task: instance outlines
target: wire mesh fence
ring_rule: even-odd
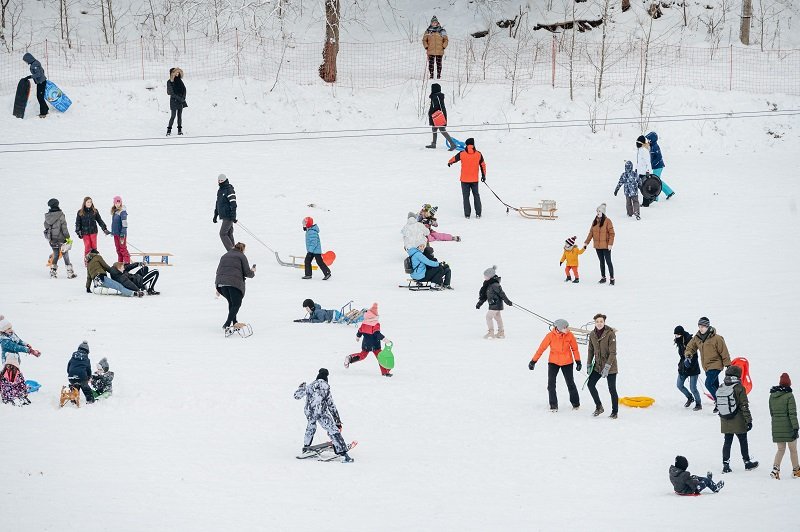
[[[737,46],[705,48],[670,45],[646,45],[641,41],[596,43],[576,42],[574,46],[549,34],[516,39],[491,37],[480,39],[451,39],[444,57],[441,77],[444,81],[455,84],[462,90],[474,83],[511,83],[521,90],[533,86],[589,88],[620,86],[634,89],[644,82],[652,86],[681,87],[719,91],[800,94],[800,50],[761,50]],[[318,71],[322,58],[322,43],[304,43],[293,40],[269,39],[233,31],[216,37],[175,40],[146,38],[109,45],[74,43],[71,48],[60,42],[47,41],[30,46],[27,50],[41,61],[49,78],[67,87],[109,82],[139,80],[154,82],[167,79],[169,67],[180,66],[188,78],[209,80],[246,77],[272,84],[278,81],[299,84],[322,84]],[[337,64],[337,85],[350,88],[384,88],[429,77],[428,64],[424,50],[418,42],[392,41],[375,43],[340,43]],[[20,78],[29,74],[20,51],[0,54],[0,91],[12,91]]]

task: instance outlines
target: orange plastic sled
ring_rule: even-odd
[[[749,371],[749,362],[746,358],[738,357],[733,359],[731,363],[732,366],[736,366],[741,368],[742,372],[741,382],[747,394],[749,394],[753,386]]]

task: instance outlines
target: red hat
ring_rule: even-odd
[[[783,387],[790,387],[791,385],[791,380],[788,374],[786,373],[782,373],[779,380],[779,385]]]
[[[303,220],[303,227],[307,229],[313,226],[314,222],[312,217],[305,217]]]

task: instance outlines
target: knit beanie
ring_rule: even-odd
[[[378,323],[379,318],[378,309],[378,303],[374,303],[366,312],[364,316],[364,323],[370,325],[374,325]]]
[[[602,203],[597,207],[596,212],[599,214],[605,215],[606,211],[606,203]]]
[[[439,22],[437,16],[434,15],[433,17],[432,15],[431,22],[429,23],[433,24],[434,22],[437,23]]]
[[[227,178],[225,174],[219,174],[217,179],[219,184],[227,180]]]
[[[684,471],[688,469],[688,461],[685,457],[681,456],[676,456],[675,461],[675,467]]]
[[[640,147],[647,142],[646,138],[642,135],[641,135],[637,138],[636,143],[637,147]]]
[[[121,203],[122,203],[122,199],[119,195],[113,197],[113,202],[115,203],[119,201]]]
[[[566,245],[570,246],[571,247],[575,245],[575,242],[577,237],[575,236],[573,236],[565,240]]]
[[[674,334],[679,335],[683,335],[685,331],[683,327],[679,325],[680,326],[676,326],[674,330]]]
[[[790,387],[791,385],[791,380],[788,374],[784,372],[784,373],[781,374],[779,381],[779,385],[783,387]]]
[[[104,357],[99,361],[98,365],[100,369],[104,372],[108,372],[109,370],[109,365],[106,358]]]
[[[53,198],[49,200],[47,204],[49,208],[54,209],[59,207],[59,200],[54,198]]]
[[[556,329],[560,331],[564,331],[568,329],[569,325],[567,321],[568,320],[560,319],[556,319],[553,323],[553,325]]]
[[[709,318],[705,317],[701,317],[698,321],[698,326],[704,326],[708,327],[710,326],[710,322]]]
[[[484,270],[483,274],[486,280],[490,279],[496,275],[496,265],[494,265]]]
[[[314,300],[310,299],[305,299],[302,304],[303,308],[309,308],[314,311],[315,305]]]
[[[317,379],[321,379],[326,381],[327,383],[329,372],[329,370],[325,368],[320,368],[317,377]]]
[[[470,145],[474,146],[475,144],[474,138],[467,138],[465,142],[465,145]]]
[[[79,345],[78,350],[81,351],[85,351],[83,352],[88,353],[90,352],[88,342],[85,340]]]
[[[9,331],[12,329],[12,325],[10,321],[6,319],[2,318],[4,319],[0,319],[0,332],[4,332]]]

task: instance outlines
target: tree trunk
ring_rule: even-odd
[[[750,45],[750,29],[752,13],[752,0],[743,0],[740,33],[740,41],[745,45]]]
[[[337,56],[339,47],[340,0],[325,0],[326,30],[326,37],[323,49],[323,62],[319,68],[319,76],[326,82],[332,83],[336,81],[337,77]]]
[[[621,0],[621,7],[623,12],[625,12],[629,10],[630,8],[630,0]]]

